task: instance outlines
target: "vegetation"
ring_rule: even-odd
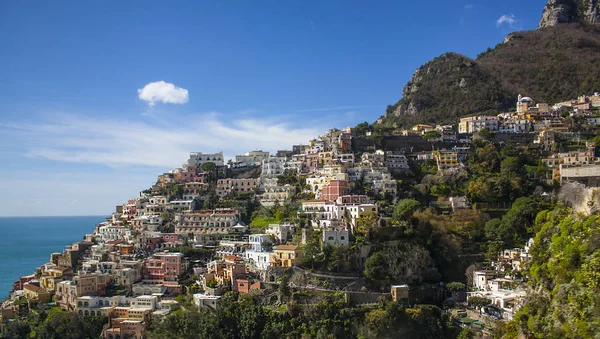
[[[540,212],[536,217],[534,228],[537,232],[531,251],[532,259],[528,272],[530,281],[530,287],[537,292],[530,295],[527,304],[516,316],[513,325],[518,331],[507,332],[507,337],[515,339],[519,331],[525,335],[534,338],[594,338],[600,331],[600,317],[598,316],[600,308],[600,220],[598,215],[585,216],[573,214],[570,208],[560,205],[553,209]]]
[[[387,107],[383,120],[383,125],[408,127],[418,123],[455,123],[458,117],[484,113],[496,113],[513,109],[519,93],[530,96],[540,102],[554,103],[577,97],[584,93],[591,94],[600,88],[600,61],[597,57],[600,50],[600,27],[593,25],[584,26],[573,24],[551,27],[538,30],[512,33],[507,41],[478,55],[477,61],[454,53],[448,53],[436,58],[420,67],[404,88],[400,101]]]
[[[175,312],[159,322],[153,322],[149,332],[149,338],[306,338],[395,338],[399,337],[412,338],[454,338],[461,332],[450,323],[448,316],[435,306],[429,305],[418,305],[412,308],[406,308],[394,302],[369,310],[351,308],[343,302],[326,302],[308,305],[291,302],[284,308],[261,307],[249,296],[240,296],[236,293],[230,292],[224,296],[221,306],[215,313],[189,310]]]
[[[9,322],[5,325],[4,331],[0,334],[0,338],[12,339],[31,338],[56,339],[70,338],[74,339],[85,338],[97,338],[101,335],[103,328],[107,321],[106,317],[81,317],[75,313],[64,311],[57,307],[49,309],[33,309],[26,319]]]

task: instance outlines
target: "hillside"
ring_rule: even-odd
[[[403,89],[402,98],[397,104],[388,107],[384,120],[386,124],[412,125],[417,123],[436,122],[454,122],[458,117],[484,111],[496,112],[505,109],[511,105],[511,92],[503,88],[501,80],[493,75],[476,61],[464,56],[454,53],[448,53],[432,60],[419,68]]]
[[[492,74],[501,79],[504,87],[513,94],[519,93],[526,94],[541,102],[553,103],[576,97],[584,93],[590,94],[600,90],[600,26],[582,26],[574,24],[546,28],[533,31],[513,33],[507,37],[506,42],[497,46],[494,50],[481,54],[477,60],[481,66]]]
[[[597,215],[587,216],[572,214],[570,209],[559,205],[554,210],[544,211],[538,214],[535,225],[537,232],[532,249],[532,259],[529,269],[530,289],[536,293],[530,293],[527,305],[516,315],[514,323],[509,324],[506,329],[507,338],[517,338],[519,333],[532,338],[597,338],[600,331],[600,234],[600,225]]]
[[[600,90],[600,27],[596,25],[586,25],[579,23],[570,23],[544,27],[534,31],[515,32],[509,35],[504,42],[478,55],[476,60],[454,53],[448,53],[436,58],[420,67],[404,87],[401,98],[396,104],[388,106],[384,115],[378,122],[388,126],[406,127],[418,123],[455,123],[458,117],[481,113],[495,113],[513,109],[518,94],[524,94],[538,101],[551,103],[571,99],[583,94],[590,94]]]

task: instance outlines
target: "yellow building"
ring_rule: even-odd
[[[436,159],[437,165],[439,170],[443,170],[458,167],[459,163],[457,153],[453,151],[447,151],[443,150],[441,151],[434,151],[433,154],[435,161]]]
[[[32,284],[25,284],[23,287],[24,294],[27,299],[31,301],[36,301],[42,303],[49,303],[51,300],[51,293],[44,289]]]
[[[331,152],[319,152],[318,155],[318,161],[319,165],[323,166],[327,165],[331,165],[333,162],[333,153]]]
[[[273,266],[290,267],[300,264],[302,260],[302,252],[298,245],[280,245],[275,247],[275,252],[272,256],[272,260]]]

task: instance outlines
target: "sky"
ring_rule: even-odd
[[[475,58],[478,53],[501,42],[510,31],[536,29],[546,0],[504,1],[470,0],[380,1],[32,1],[5,0],[0,5],[0,216],[105,215],[153,184],[158,175],[183,165],[189,152],[224,152],[227,158],[253,150],[291,149],[292,144],[305,143],[333,127],[342,128],[365,121],[374,122],[392,104],[399,100],[404,86],[418,66],[445,52],[456,52]]]

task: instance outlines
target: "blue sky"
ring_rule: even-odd
[[[341,128],[377,119],[388,105],[399,100],[402,88],[417,67],[445,52],[457,52],[472,57],[502,41],[510,31],[535,29],[546,0],[466,1],[431,0],[425,1],[210,1],[28,1],[0,1],[0,146],[0,215],[90,215],[111,213],[115,205],[135,196],[156,181],[156,175],[183,164],[189,151],[223,151],[230,157],[253,149],[278,150],[311,139],[331,127]]]

